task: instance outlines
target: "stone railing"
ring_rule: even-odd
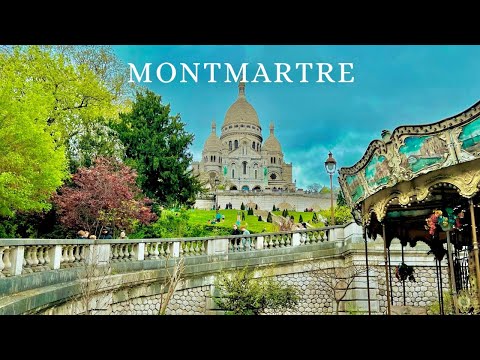
[[[93,240],[65,239],[0,239],[0,277],[20,275],[23,274],[63,268],[82,266],[87,261],[87,253],[94,242]]]
[[[316,229],[306,229],[273,233],[263,233],[231,236],[172,239],[102,239],[93,240],[71,239],[0,239],[0,277],[8,277],[37,272],[95,264],[104,265],[108,263],[136,261],[144,261],[180,257],[213,256],[222,255],[226,260],[229,254],[241,252],[268,250],[316,244],[326,241],[336,240],[343,237],[343,225]]]

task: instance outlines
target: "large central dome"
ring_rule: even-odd
[[[245,83],[239,82],[239,94],[237,100],[231,105],[226,114],[222,128],[226,126],[238,124],[246,124],[255,125],[261,129],[257,113],[251,104],[246,100],[245,93]]]

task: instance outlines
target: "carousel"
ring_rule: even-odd
[[[390,314],[393,297],[391,293],[392,275],[401,279],[405,292],[405,281],[414,273],[412,267],[403,262],[404,246],[415,247],[419,241],[427,244],[436,264],[437,284],[440,313],[471,314],[480,314],[479,299],[480,277],[479,254],[477,237],[480,218],[480,101],[470,108],[455,116],[427,125],[400,126],[392,132],[383,130],[381,140],[375,140],[370,143],[363,157],[353,166],[339,169],[339,181],[346,200],[357,223],[363,227],[366,261],[368,266],[367,237],[374,240],[381,237],[384,243],[385,272],[387,299],[387,314]],[[399,240],[402,246],[402,264],[393,267],[390,260],[390,246],[393,240]],[[448,289],[442,289],[442,263],[445,258],[448,264]],[[448,291],[452,299],[452,309],[444,309],[443,291]]]

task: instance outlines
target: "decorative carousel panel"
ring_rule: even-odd
[[[403,144],[399,149],[398,154],[400,157],[400,167],[414,174],[430,171],[440,168],[446,161],[450,154],[448,150],[447,143],[438,136],[434,135],[427,135],[425,136],[409,136],[404,139]]]
[[[348,194],[349,192],[351,198],[354,203],[356,202],[364,196],[365,192],[364,188],[361,181],[360,177],[357,173],[357,175],[352,175],[346,176],[346,182],[348,189]]]
[[[390,173],[388,161],[385,156],[381,155],[374,155],[364,170],[365,174],[365,178],[369,187],[371,191],[373,191],[380,187],[385,185],[389,182],[390,178]]]
[[[466,161],[471,160],[472,156],[476,157],[480,156],[480,117],[479,117],[463,127],[458,137],[458,141],[461,145],[459,151],[460,149],[460,155],[461,160]],[[465,152],[471,156],[464,154]]]

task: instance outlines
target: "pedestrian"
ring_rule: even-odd
[[[232,243],[235,251],[237,249],[240,243],[240,238],[236,238],[232,239]],[[238,229],[238,228],[237,224],[234,224],[233,227],[232,235],[239,235],[243,233]]]
[[[251,238],[249,237],[247,238],[242,238],[242,246],[245,251],[247,250],[247,246],[249,250],[251,247]],[[242,225],[240,229],[243,235],[250,235],[250,233],[248,229],[247,229],[245,225]]]
[[[126,231],[124,230],[123,229],[120,233],[120,239],[128,239],[128,237],[126,235]]]

